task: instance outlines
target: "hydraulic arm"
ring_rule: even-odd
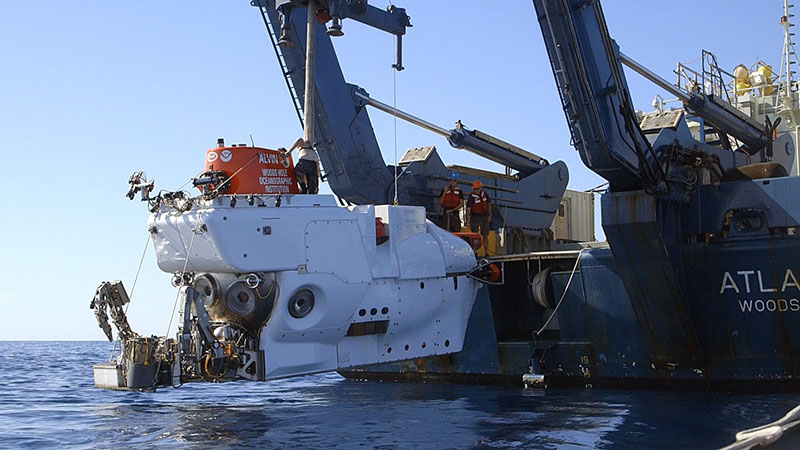
[[[518,147],[476,130],[466,129],[459,120],[455,129],[448,130],[373,99],[361,88],[354,94],[371,106],[445,137],[454,148],[465,149],[485,158],[519,171],[520,175],[528,175],[537,171],[546,166],[547,162],[541,157],[526,151]]]
[[[341,19],[351,18],[397,36],[397,58],[393,68],[402,70],[402,37],[411,21],[403,8],[390,7],[384,11],[357,0],[337,1],[328,0],[315,2],[318,9],[315,51],[314,105],[316,138],[314,144],[324,168],[329,186],[340,199],[353,204],[375,204],[392,203],[396,187],[400,204],[424,206],[432,219],[441,214],[438,198],[450,171],[457,170],[468,184],[479,179],[493,196],[494,204],[502,208],[497,216],[502,218],[506,227],[522,227],[528,230],[542,230],[550,226],[568,181],[568,170],[561,161],[550,165],[542,158],[487,134],[458,125],[453,130],[447,130],[372,99],[363,88],[346,82],[330,37],[343,34]],[[367,104],[446,137],[452,146],[472,151],[517,172],[511,176],[444,165],[433,146],[416,158],[404,158],[397,169],[384,161],[367,112]],[[305,86],[304,73],[307,8],[299,1],[258,0],[251,3],[260,9],[301,121]],[[395,184],[395,173],[400,174]]]
[[[749,156],[765,149],[769,142],[765,128],[733,108],[702,92],[688,92],[670,84],[620,52],[618,46],[609,35],[599,1],[533,0],[574,143],[586,165],[609,181],[612,190],[642,189],[667,194],[675,191],[674,175],[684,191],[691,191],[687,186],[696,184],[688,174],[677,173],[672,169],[684,167],[692,160],[700,159],[702,165],[718,165],[721,172],[751,163]],[[643,132],[633,107],[622,67],[623,63],[679,98],[689,113],[701,119],[721,134],[735,138],[743,144],[735,151],[713,147],[695,140],[685,126],[685,117],[675,121],[655,139]]]
[[[707,122],[719,130],[723,130],[743,143],[746,147],[748,153],[753,154],[765,147],[767,143],[764,127],[731,106],[712,97],[699,92],[687,92],[663,79],[624,54],[619,53],[620,61],[627,66],[681,100],[687,109],[697,116],[701,117]]]

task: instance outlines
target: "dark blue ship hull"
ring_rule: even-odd
[[[572,281],[567,284],[576,257],[543,259],[540,253],[504,262],[505,285],[481,288],[469,323],[464,349],[457,354],[364,368],[343,373],[348,377],[390,380],[432,380],[522,384],[523,374],[542,374],[549,385],[706,388],[736,388],[770,390],[800,388],[800,238],[792,227],[765,225],[791,223],[793,217],[783,208],[773,207],[766,218],[725,205],[717,210],[699,207],[700,201],[714,195],[737,196],[725,190],[764,188],[770,183],[751,181],[710,187],[708,192],[700,191],[691,205],[660,203],[646,194],[605,195],[603,201],[603,220],[610,247],[583,250]],[[529,286],[534,273],[552,265],[553,298],[557,301],[566,290],[553,322],[543,332],[536,334],[554,311],[540,306],[533,300]],[[773,181],[770,189],[791,193],[799,179],[793,177]],[[678,224],[670,217],[682,217]]]
[[[570,287],[559,314],[560,338],[558,344],[544,351],[539,360],[542,370],[551,380],[573,384],[614,384],[619,385],[652,384],[706,387],[734,387],[740,381],[748,388],[754,388],[753,381],[771,383],[761,388],[798,387],[797,378],[800,355],[795,351],[800,345],[800,292],[794,284],[794,267],[800,268],[800,241],[792,237],[775,237],[766,240],[687,244],[682,249],[681,256],[686,270],[687,316],[697,339],[697,353],[659,348],[658,331],[643,325],[647,323],[638,316],[615,269],[614,259],[610,250],[596,250],[583,255],[580,272]],[[560,273],[553,280],[562,287],[566,284],[566,274]]]

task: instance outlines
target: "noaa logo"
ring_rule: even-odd
[[[224,162],[227,162],[231,161],[232,157],[232,152],[229,150],[223,150],[220,155],[220,159]]]
[[[207,161],[209,162],[213,162],[217,160],[218,158],[218,154],[215,152],[209,152],[207,156]]]

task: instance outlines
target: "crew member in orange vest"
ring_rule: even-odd
[[[448,175],[449,185],[444,188],[440,195],[440,201],[443,211],[443,225],[445,229],[451,232],[461,232],[461,222],[459,214],[459,210],[464,204],[464,196],[463,192],[457,185],[458,172],[453,171]]]
[[[483,239],[483,247],[484,256],[488,256],[488,251],[487,246],[491,219],[492,209],[490,199],[486,192],[482,190],[483,185],[479,179],[473,182],[473,190],[469,195],[467,202],[467,221],[472,232],[480,232]]]

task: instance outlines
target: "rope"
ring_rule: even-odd
[[[125,316],[127,316],[128,310],[132,302],[133,295],[136,287],[143,263],[149,244],[152,235],[148,232],[147,237],[144,248],[137,270],[131,290],[129,297],[129,301],[124,310]],[[114,343],[114,347],[113,347],[109,358],[109,362],[113,361],[113,356],[117,349],[118,344],[121,342],[117,339]]]
[[[151,233],[148,232],[147,238],[145,244],[142,255],[139,262],[137,270],[131,290],[129,297],[128,305],[126,305],[125,312],[127,316],[128,308],[129,308],[137,285],[138,280],[146,253],[149,247],[149,243],[152,236]]]
[[[200,222],[200,216],[198,210],[197,220],[192,235],[186,257],[183,269],[182,270],[181,275],[185,274],[187,269],[188,265],[189,258],[193,247],[193,243],[197,234]],[[170,319],[165,337],[168,338],[171,326],[177,306],[180,295],[180,289],[183,284],[177,285],[176,295]]]
[[[575,264],[562,294],[556,306],[551,314],[543,326],[537,331],[535,333],[537,336],[540,335],[549,324],[557,312],[566,295],[580,261],[582,254],[586,248],[580,249],[580,251],[576,259]]]
[[[771,423],[757,427],[741,431],[736,433],[736,442],[733,443],[720,450],[743,450],[752,448],[756,446],[766,446],[778,440],[786,432],[796,427],[800,421],[800,406],[793,409],[780,419]],[[781,446],[781,441],[776,445]],[[788,437],[784,441],[792,438]]]
[[[176,192],[180,191],[190,183],[195,178],[196,178],[206,172],[205,171],[204,169],[203,171],[199,172],[193,177],[190,178],[184,183],[176,189],[175,190],[174,192]]]
[[[217,187],[215,187],[214,192],[215,195],[218,195],[220,189],[232,181],[233,178],[245,168],[253,162],[261,153],[256,153],[249,161],[244,164],[235,172],[228,178]],[[203,171],[199,172],[193,177],[190,178],[180,186],[173,192],[179,192],[186,186],[196,178],[206,172],[204,169]],[[201,196],[195,196],[193,198],[203,197]],[[252,134],[251,137],[251,142],[252,140]]]
[[[695,63],[699,61],[703,58],[702,54],[701,57],[699,57],[693,60],[686,62],[678,62],[682,65],[689,65]]]
[[[235,172],[227,179],[220,184],[220,186],[215,187],[214,192],[217,196],[219,192],[222,187],[231,182],[232,179],[245,168],[253,162],[261,153],[256,153],[252,158]]]

